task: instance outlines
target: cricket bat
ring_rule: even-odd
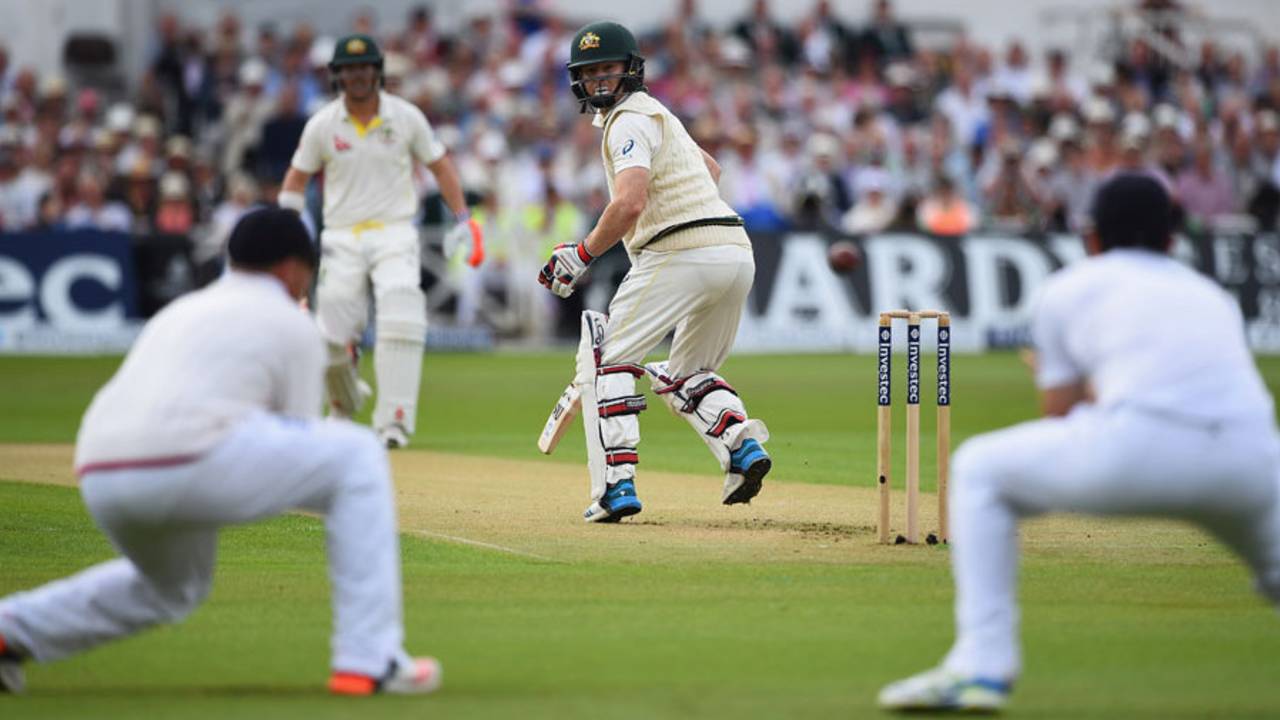
[[[563,392],[557,401],[545,424],[538,441],[538,449],[544,454],[550,455],[555,449],[564,434],[578,414],[581,408],[581,393],[575,385],[570,384]]]

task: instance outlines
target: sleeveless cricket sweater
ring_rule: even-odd
[[[651,161],[647,203],[630,234],[622,238],[628,253],[633,256],[642,250],[666,251],[725,245],[750,246],[750,241],[743,228],[711,225],[683,228],[654,240],[662,231],[690,222],[720,218],[737,218],[736,213],[720,196],[698,146],[678,119],[658,101],[646,93],[635,91],[609,112],[604,121],[602,152],[610,196],[615,194],[615,174],[609,149],[609,133],[614,123],[624,113],[633,112],[657,118],[662,130],[662,145]]]

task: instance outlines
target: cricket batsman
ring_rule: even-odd
[[[1191,521],[1217,538],[1250,566],[1258,593],[1280,608],[1280,444],[1272,400],[1250,355],[1238,302],[1219,286],[1171,257],[1173,205],[1162,183],[1146,174],[1120,174],[1102,185],[1093,202],[1093,229],[1085,242],[1090,258],[1056,272],[1043,287],[1032,326],[1035,374],[1045,417],[970,439],[958,450],[950,492],[956,640],[939,667],[887,686],[878,696],[881,707],[898,710],[994,712],[1004,707],[1021,669],[1016,592],[1018,524],[1022,519],[1054,511],[1109,516],[1157,516]]]
[[[467,263],[477,267],[484,259],[482,228],[470,217],[456,169],[421,111],[412,104],[381,89],[383,57],[372,37],[352,34],[337,41],[329,68],[339,97],[324,106],[308,121],[279,195],[279,205],[302,212],[307,181],[316,173],[324,172],[322,255],[316,298],[316,316],[327,347],[325,384],[332,413],[344,417],[355,415],[372,392],[360,379],[348,348],[360,339],[367,321],[370,284],[376,313],[375,371],[378,392],[372,423],[387,448],[405,447],[414,431],[427,321],[424,295],[420,288],[420,249],[418,233],[412,223],[420,205],[412,178],[418,161],[433,173],[443,198],[459,222],[446,234],[446,252],[467,251]]]
[[[718,196],[719,168],[715,160],[698,146],[675,115],[645,91],[643,57],[631,32],[615,22],[595,22],[580,29],[572,40],[568,73],[582,112],[593,112],[593,123],[603,131],[602,155],[611,202],[583,242],[558,246],[542,270],[538,281],[561,298],[570,296],[592,261],[621,240],[633,265],[610,304],[608,314],[584,311],[574,383],[581,393],[592,501],[584,515],[586,522],[615,522],[642,509],[635,487],[640,412],[646,408],[645,396],[636,393],[636,379],[647,374],[655,391],[677,415],[684,417],[708,446],[726,474],[722,503],[747,503],[758,494],[772,461],[762,446],[769,434],[762,420],[749,418],[739,394],[716,372],[730,351],[754,276],[753,252],[741,218]],[[674,329],[669,361],[642,365],[644,357]]]

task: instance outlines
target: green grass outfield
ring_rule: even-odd
[[[951,641],[951,588],[943,548],[885,550],[917,555],[901,563],[651,561],[622,554],[611,560],[548,562],[406,535],[403,542],[409,648],[441,656],[446,668],[446,689],[433,698],[334,699],[321,690],[327,670],[328,597],[321,524],[307,517],[287,518],[225,532],[213,596],[190,620],[74,659],[29,669],[30,696],[0,699],[0,718],[90,717],[633,718],[673,717],[814,718],[875,716],[874,694],[881,684],[934,663]],[[1194,536],[1163,548],[1139,532],[1116,546],[1028,548],[1022,583],[1027,669],[1013,703],[1016,718],[1268,718],[1280,716],[1280,618],[1249,592],[1246,572],[1219,548]],[[724,370],[755,414],[769,421],[780,482],[868,484],[874,472],[874,360],[869,357],[735,357]],[[556,356],[431,355],[427,360],[418,448],[548,463],[581,458],[581,440],[575,432],[551,461],[536,454],[532,441],[569,374],[567,354]],[[71,489],[0,481],[0,595],[26,588],[111,556]],[[0,358],[0,443],[71,443],[82,408],[119,359]],[[1033,415],[1035,398],[1025,371],[1012,354],[954,358],[955,440]],[[644,416],[643,470],[712,474],[707,450],[649,397],[655,406]],[[1280,385],[1280,361],[1261,363],[1274,393]],[[926,437],[923,477],[932,480],[932,446]],[[22,479],[0,466],[0,480]],[[926,435],[933,415],[925,404]],[[757,510],[767,516],[767,494]]]

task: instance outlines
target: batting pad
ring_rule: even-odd
[[[634,479],[639,458],[637,448],[640,439],[638,414],[647,407],[644,397],[635,393],[635,379],[645,371],[640,366],[632,364],[604,365],[600,363],[608,317],[596,311],[585,311],[582,315],[582,329],[574,382],[581,394],[581,410],[587,448],[592,500],[601,500],[609,486],[622,480]]]
[[[734,389],[718,374],[708,371],[701,371],[682,378],[672,378],[667,374],[668,362],[645,364],[644,369],[649,376],[654,391],[676,415],[683,417],[699,435],[720,464],[722,471],[728,473],[730,469],[730,455],[745,439],[752,438],[763,444],[769,437],[768,430],[762,420],[748,418],[744,405]]]
[[[423,352],[427,324],[426,320],[425,299],[419,288],[392,288],[377,298],[376,306],[377,332],[374,361],[378,390],[373,419],[374,428],[384,428],[398,423],[409,434],[414,433],[421,376]]]

